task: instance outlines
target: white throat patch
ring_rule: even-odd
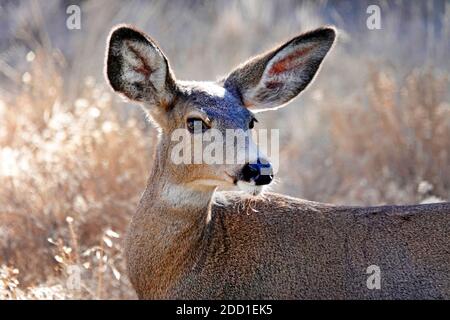
[[[186,186],[167,183],[162,189],[161,195],[162,199],[168,203],[175,208],[183,208],[187,207],[194,208],[206,208],[210,201],[212,196],[210,192],[203,192]]]

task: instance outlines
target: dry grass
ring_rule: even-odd
[[[9,101],[3,103],[0,120],[2,131],[0,138],[0,174],[2,185],[0,192],[1,225],[0,229],[2,262],[19,268],[18,278],[22,287],[42,282],[57,283],[54,278],[67,276],[67,268],[76,265],[83,269],[83,290],[74,296],[69,292],[60,292],[55,296],[72,297],[102,297],[119,298],[130,297],[129,285],[123,275],[123,264],[120,245],[124,229],[144,187],[149,162],[149,138],[135,120],[121,121],[112,104],[110,94],[88,79],[80,98],[70,105],[61,100],[62,83],[58,67],[43,53],[37,51],[35,61],[29,73],[29,81],[23,84],[22,94]],[[11,272],[5,266],[5,282],[10,283]],[[20,296],[28,297],[37,294],[33,291],[25,290]]]
[[[338,16],[330,22],[318,13],[324,4],[287,2],[278,6],[260,1],[204,3],[200,2],[168,4],[163,2],[143,3],[138,1],[125,6],[118,2],[107,2],[108,10],[99,10],[105,4],[101,1],[83,2],[84,30],[76,34],[64,31],[62,43],[51,23],[62,17],[40,9],[41,3],[33,2],[34,10],[26,3],[5,14],[16,18],[10,36],[14,45],[0,55],[0,238],[0,299],[135,298],[125,275],[122,248],[123,235],[145,185],[151,162],[151,149],[156,132],[148,129],[141,112],[114,98],[104,84],[101,73],[102,53],[107,32],[113,24],[126,21],[140,25],[160,41],[180,78],[211,79],[247,57],[301,30],[326,23],[334,23],[344,30],[351,27]],[[440,62],[450,58],[444,43],[436,40],[430,48],[425,63],[415,57],[402,57],[401,53],[413,43],[421,44],[422,28],[413,29],[399,40],[392,36],[400,26],[387,23],[395,20],[396,12],[385,18],[385,33],[369,33],[362,27],[352,33],[341,32],[340,42],[327,62],[313,88],[289,107],[276,113],[266,113],[259,124],[281,129],[280,181],[273,190],[313,200],[354,204],[413,203],[450,198],[450,138],[449,68]],[[81,270],[81,289],[72,288],[73,270]],[[423,17],[410,15],[411,29]],[[57,8],[62,3],[49,1],[45,10]],[[449,9],[443,20],[443,31],[448,30]],[[330,17],[340,13],[336,8],[329,10]],[[17,59],[10,59],[13,51]]]
[[[289,170],[290,181],[284,187],[288,189],[296,183],[305,198],[336,203],[371,205],[378,204],[400,204],[417,203],[449,198],[450,186],[450,106],[448,99],[449,77],[432,70],[415,69],[405,76],[404,83],[398,83],[388,70],[373,70],[369,76],[362,97],[342,103],[337,99],[322,100],[323,106],[315,113],[320,113],[321,129],[313,131],[307,140],[296,146],[294,136],[288,145],[282,158],[297,161],[303,166]],[[327,140],[326,147],[315,144],[321,139]],[[305,151],[308,163],[304,164]]]

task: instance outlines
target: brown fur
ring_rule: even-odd
[[[113,89],[142,104],[161,131],[151,175],[136,213],[132,219],[126,240],[126,254],[129,278],[141,299],[179,298],[184,299],[386,299],[450,299],[450,203],[408,206],[360,207],[343,207],[306,201],[271,193],[256,197],[234,192],[221,193],[223,201],[215,200],[217,187],[235,187],[243,166],[238,164],[174,164],[170,156],[174,143],[169,136],[176,129],[186,127],[186,118],[195,115],[222,132],[229,128],[247,130],[254,116],[247,108],[258,109],[277,108],[297,96],[313,79],[335,39],[335,29],[324,28],[300,35],[265,54],[255,57],[237,68],[221,81],[204,83],[177,81],[163,53],[150,38],[138,30],[125,26],[120,26],[111,33],[106,64],[106,75]],[[372,264],[381,268],[381,290],[368,290],[366,270]]]
[[[158,199],[161,185],[155,181],[159,169],[156,167],[129,228],[126,244],[129,277],[141,299],[382,299],[450,299],[450,255],[448,250],[450,242],[450,203],[408,206],[358,207],[342,207],[306,201],[270,193],[258,199],[248,198],[233,192],[226,193],[228,205],[213,205],[210,213],[208,203],[202,209],[182,208],[175,209]],[[370,290],[366,287],[367,267],[374,264],[381,267],[381,290]]]

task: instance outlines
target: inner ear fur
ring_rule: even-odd
[[[311,83],[318,71],[322,62],[333,45],[337,33],[333,27],[324,27],[300,35],[268,52],[255,57],[242,64],[229,74],[223,82],[226,88],[242,99],[244,105],[257,111],[279,108],[295,97]]]
[[[108,82],[115,91],[122,94],[131,100],[153,104],[162,105],[168,105],[173,98],[176,89],[175,78],[169,64],[168,60],[155,42],[143,32],[129,25],[119,25],[112,30],[109,37],[105,65],[105,72]]]

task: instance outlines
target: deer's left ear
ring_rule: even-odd
[[[105,65],[106,77],[113,89],[118,92],[135,101],[141,102],[150,107],[150,111],[156,110],[169,104],[175,92],[175,78],[169,66],[168,60],[160,49],[152,39],[144,33],[133,27],[125,25],[120,25],[113,29],[109,37]]]
[[[244,105],[257,111],[262,111],[281,107],[299,94],[312,81],[322,62],[332,46],[336,36],[335,28],[325,27],[298,36],[279,47],[264,54],[256,57],[241,65],[225,79],[224,86],[242,99]]]

